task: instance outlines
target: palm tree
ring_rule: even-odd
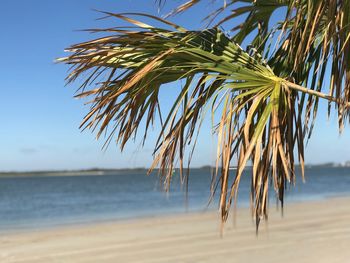
[[[213,116],[213,131],[217,137],[217,153],[212,192],[220,191],[220,207],[222,222],[226,222],[231,205],[236,199],[241,177],[248,161],[252,162],[251,189],[252,211],[258,228],[260,220],[268,216],[267,206],[269,187],[273,187],[283,207],[284,188],[295,181],[295,163],[299,163],[304,178],[304,143],[311,136],[320,99],[328,100],[329,106],[328,115],[333,108],[338,111],[340,132],[349,113],[350,92],[350,0],[260,0],[248,1],[226,0],[221,7],[207,17],[210,27],[201,31],[190,31],[165,19],[145,14],[117,14],[105,12],[106,16],[121,19],[130,23],[131,27],[118,27],[90,30],[105,34],[100,38],[68,47],[69,56],[59,60],[72,66],[67,83],[74,81],[81,75],[86,76],[77,97],[90,97],[91,109],[82,122],[81,127],[96,130],[98,139],[102,134],[108,133],[106,145],[115,137],[121,148],[136,135],[140,127],[145,127],[144,136],[145,140],[153,122],[159,118],[162,127],[155,146],[153,163],[149,171],[159,166],[160,179],[164,180],[165,189],[169,189],[174,165],[178,162],[182,179],[185,183],[188,175],[183,172],[185,153],[189,151],[189,163],[196,143],[197,133],[207,111]],[[181,81],[181,91],[175,99],[168,115],[162,117],[159,104],[159,93],[166,83]],[[188,9],[203,1],[191,0],[175,9],[170,16]],[[286,15],[280,21],[273,23],[272,15],[278,9]],[[233,160],[237,160],[237,170],[232,181],[229,170]],[[159,26],[154,27],[139,20],[153,20]],[[231,25],[239,17],[246,17],[240,25]],[[244,51],[240,46],[243,41],[250,42]],[[228,31],[222,32],[221,27],[227,27]],[[219,121],[214,121],[216,116],[220,116]]]

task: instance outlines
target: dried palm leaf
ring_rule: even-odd
[[[226,221],[231,206],[237,195],[239,184],[248,160],[251,160],[253,167],[251,196],[253,212],[258,226],[261,219],[268,217],[267,205],[270,179],[282,206],[285,186],[295,181],[295,164],[294,155],[296,151],[303,170],[305,130],[307,126],[303,125],[304,95],[308,94],[312,98],[323,98],[334,102],[338,105],[343,105],[341,97],[325,95],[318,89],[312,90],[299,85],[286,75],[289,64],[285,67],[281,60],[286,54],[282,43],[267,63],[258,52],[247,53],[234,41],[217,28],[208,29],[201,31],[189,31],[168,21],[147,15],[149,17],[174,28],[170,30],[152,26],[131,18],[133,16],[147,16],[141,14],[119,14],[107,13],[105,15],[125,20],[133,24],[135,28],[110,28],[97,30],[109,34],[100,38],[75,45],[66,50],[72,54],[59,60],[72,66],[71,71],[67,79],[69,83],[84,74],[86,79],[81,86],[79,97],[91,97],[91,109],[84,119],[81,128],[97,129],[97,139],[102,134],[108,132],[108,125],[112,126],[107,137],[106,146],[116,135],[116,140],[123,148],[127,141],[135,137],[140,127],[145,127],[144,141],[152,124],[159,115],[159,93],[166,83],[183,80],[184,84],[175,100],[169,113],[161,122],[162,126],[154,151],[155,156],[150,171],[158,167],[166,190],[169,190],[173,169],[178,158],[183,182],[187,177],[183,173],[183,163],[186,146],[195,147],[197,133],[206,112],[210,110],[212,115],[221,116],[218,124],[212,123],[218,138],[214,186],[220,183],[220,207],[222,222]],[[237,155],[237,172],[231,185],[229,167]],[[101,82],[95,81],[104,74]],[[283,69],[276,70],[279,64]]]

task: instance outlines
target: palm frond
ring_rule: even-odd
[[[147,15],[106,13],[107,16],[123,19],[133,24],[133,28],[111,28],[95,30],[106,34],[106,36],[72,46],[66,50],[72,54],[59,60],[71,66],[71,71],[67,79],[68,83],[74,81],[81,76],[85,76],[78,97],[91,97],[91,109],[82,122],[81,128],[97,130],[97,138],[108,132],[106,146],[115,136],[122,149],[129,140],[135,137],[140,127],[145,126],[143,141],[147,137],[150,127],[160,115],[160,105],[159,93],[165,84],[182,80],[184,83],[167,116],[160,121],[162,127],[155,147],[153,163],[149,171],[158,167],[166,190],[169,189],[173,167],[179,162],[182,180],[186,182],[183,172],[183,164],[187,147],[196,147],[196,135],[206,112],[211,111],[212,116],[220,116],[218,123],[213,123],[213,130],[218,138],[214,186],[220,183],[220,207],[222,222],[226,221],[231,206],[236,198],[243,171],[249,159],[253,166],[251,196],[253,212],[258,226],[261,219],[268,217],[267,205],[270,181],[282,205],[286,184],[295,182],[295,164],[294,155],[296,151],[303,171],[304,159],[304,139],[306,129],[303,125],[304,95],[300,97],[298,92],[318,98],[324,98],[341,105],[339,97],[327,96],[318,89],[312,90],[300,86],[284,74],[288,68],[281,60],[288,50],[279,49],[269,61],[273,67],[269,66],[258,52],[251,54],[247,53],[234,41],[217,28],[208,29],[201,31],[189,31],[168,21]],[[137,15],[155,19],[173,30],[151,26],[130,17]],[[231,184],[229,168],[237,157],[237,171]],[[277,70],[277,65],[284,66]]]
[[[334,104],[338,113],[339,126],[340,132],[343,128],[345,120],[349,117],[350,85],[349,61],[350,43],[350,2],[338,0],[318,0],[314,1],[302,0],[232,0],[223,1],[223,5],[205,18],[212,22],[216,21],[216,26],[226,24],[230,27],[230,22],[237,18],[244,18],[244,22],[229,29],[233,32],[233,40],[237,43],[242,43],[248,35],[253,34],[250,46],[264,57],[268,59],[268,63],[277,75],[287,78],[294,83],[303,86],[308,86],[316,92],[328,93],[330,97],[336,98],[339,103]],[[305,111],[300,110],[300,114],[305,116],[305,130],[311,136],[319,101],[317,97],[305,94],[300,97],[301,105],[306,105]],[[187,1],[174,10],[173,14],[183,12],[202,1]],[[281,19],[271,21],[271,17],[277,9],[286,14]],[[327,72],[331,73],[331,78],[325,78]],[[328,116],[331,111],[331,104],[328,105]],[[273,35],[279,35],[277,42]],[[230,14],[226,15],[228,9]]]

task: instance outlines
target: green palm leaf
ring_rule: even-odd
[[[68,83],[74,81],[80,76],[86,76],[77,97],[91,97],[91,109],[82,122],[81,128],[98,129],[97,138],[107,132],[106,146],[115,136],[122,149],[129,140],[135,137],[140,127],[145,127],[144,141],[154,121],[159,117],[162,127],[154,150],[155,158],[150,170],[158,167],[166,189],[169,189],[173,167],[179,162],[182,180],[186,183],[188,176],[183,174],[183,168],[187,144],[191,146],[189,161],[197,140],[196,135],[207,111],[211,111],[212,117],[221,116],[218,123],[213,123],[213,130],[218,138],[215,175],[212,189],[216,189],[220,185],[220,209],[223,222],[226,221],[232,202],[236,199],[239,183],[249,159],[253,164],[251,199],[257,227],[261,219],[267,216],[267,204],[270,179],[282,206],[285,184],[295,182],[294,152],[296,151],[303,170],[305,125],[303,128],[301,115],[304,109],[304,100],[299,98],[297,90],[314,97],[321,97],[340,104],[339,98],[325,95],[318,90],[310,90],[275,75],[273,69],[283,76],[287,69],[280,60],[285,54],[276,53],[274,68],[270,68],[258,53],[249,54],[217,28],[208,29],[201,31],[190,31],[164,20],[147,15],[135,14],[119,14],[105,13],[109,16],[125,20],[132,23],[134,27],[98,29],[91,31],[107,33],[104,37],[75,45],[66,50],[72,54],[59,60],[72,66],[71,71],[67,79]],[[159,95],[160,90],[165,88],[164,84],[181,80],[185,83],[173,103],[171,110],[165,118],[161,118]],[[173,30],[151,26],[129,17],[136,15],[154,19]],[[237,156],[237,171],[233,183],[229,186],[229,167]],[[276,70],[276,65],[281,65],[282,69]],[[270,1],[279,4],[283,1]]]
[[[234,34],[233,39],[239,44],[251,34],[253,38],[250,42],[250,46],[268,60],[268,63],[278,76],[282,76],[301,86],[309,86],[312,91],[327,93],[329,97],[336,99],[335,107],[338,113],[339,126],[340,132],[343,128],[345,121],[350,113],[348,105],[350,101],[350,60],[350,1],[335,0],[317,0],[313,1],[305,0],[232,0],[228,1],[215,1],[223,5],[207,17],[211,22],[216,21],[218,25],[233,23],[234,19],[243,18],[244,22],[231,28]],[[319,101],[317,97],[304,94],[300,97],[302,108],[306,104],[305,111],[300,110],[300,115],[304,115],[304,129],[311,135],[317,113]],[[193,1],[189,0],[174,10],[173,14],[185,11],[203,1]],[[283,6],[284,19],[272,20],[271,18],[274,12]],[[331,103],[328,107],[328,116],[331,110]],[[278,34],[278,40],[272,37]],[[327,73],[332,77],[326,78]],[[230,14],[223,12],[230,10]]]

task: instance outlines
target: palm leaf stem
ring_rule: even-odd
[[[326,99],[326,100],[340,104],[342,104],[344,103],[341,99],[333,97],[318,91],[306,88],[297,84],[287,81],[285,81],[284,79],[283,84],[289,88],[305,93],[321,98]],[[350,107],[350,102],[346,102],[345,105],[345,106]]]

